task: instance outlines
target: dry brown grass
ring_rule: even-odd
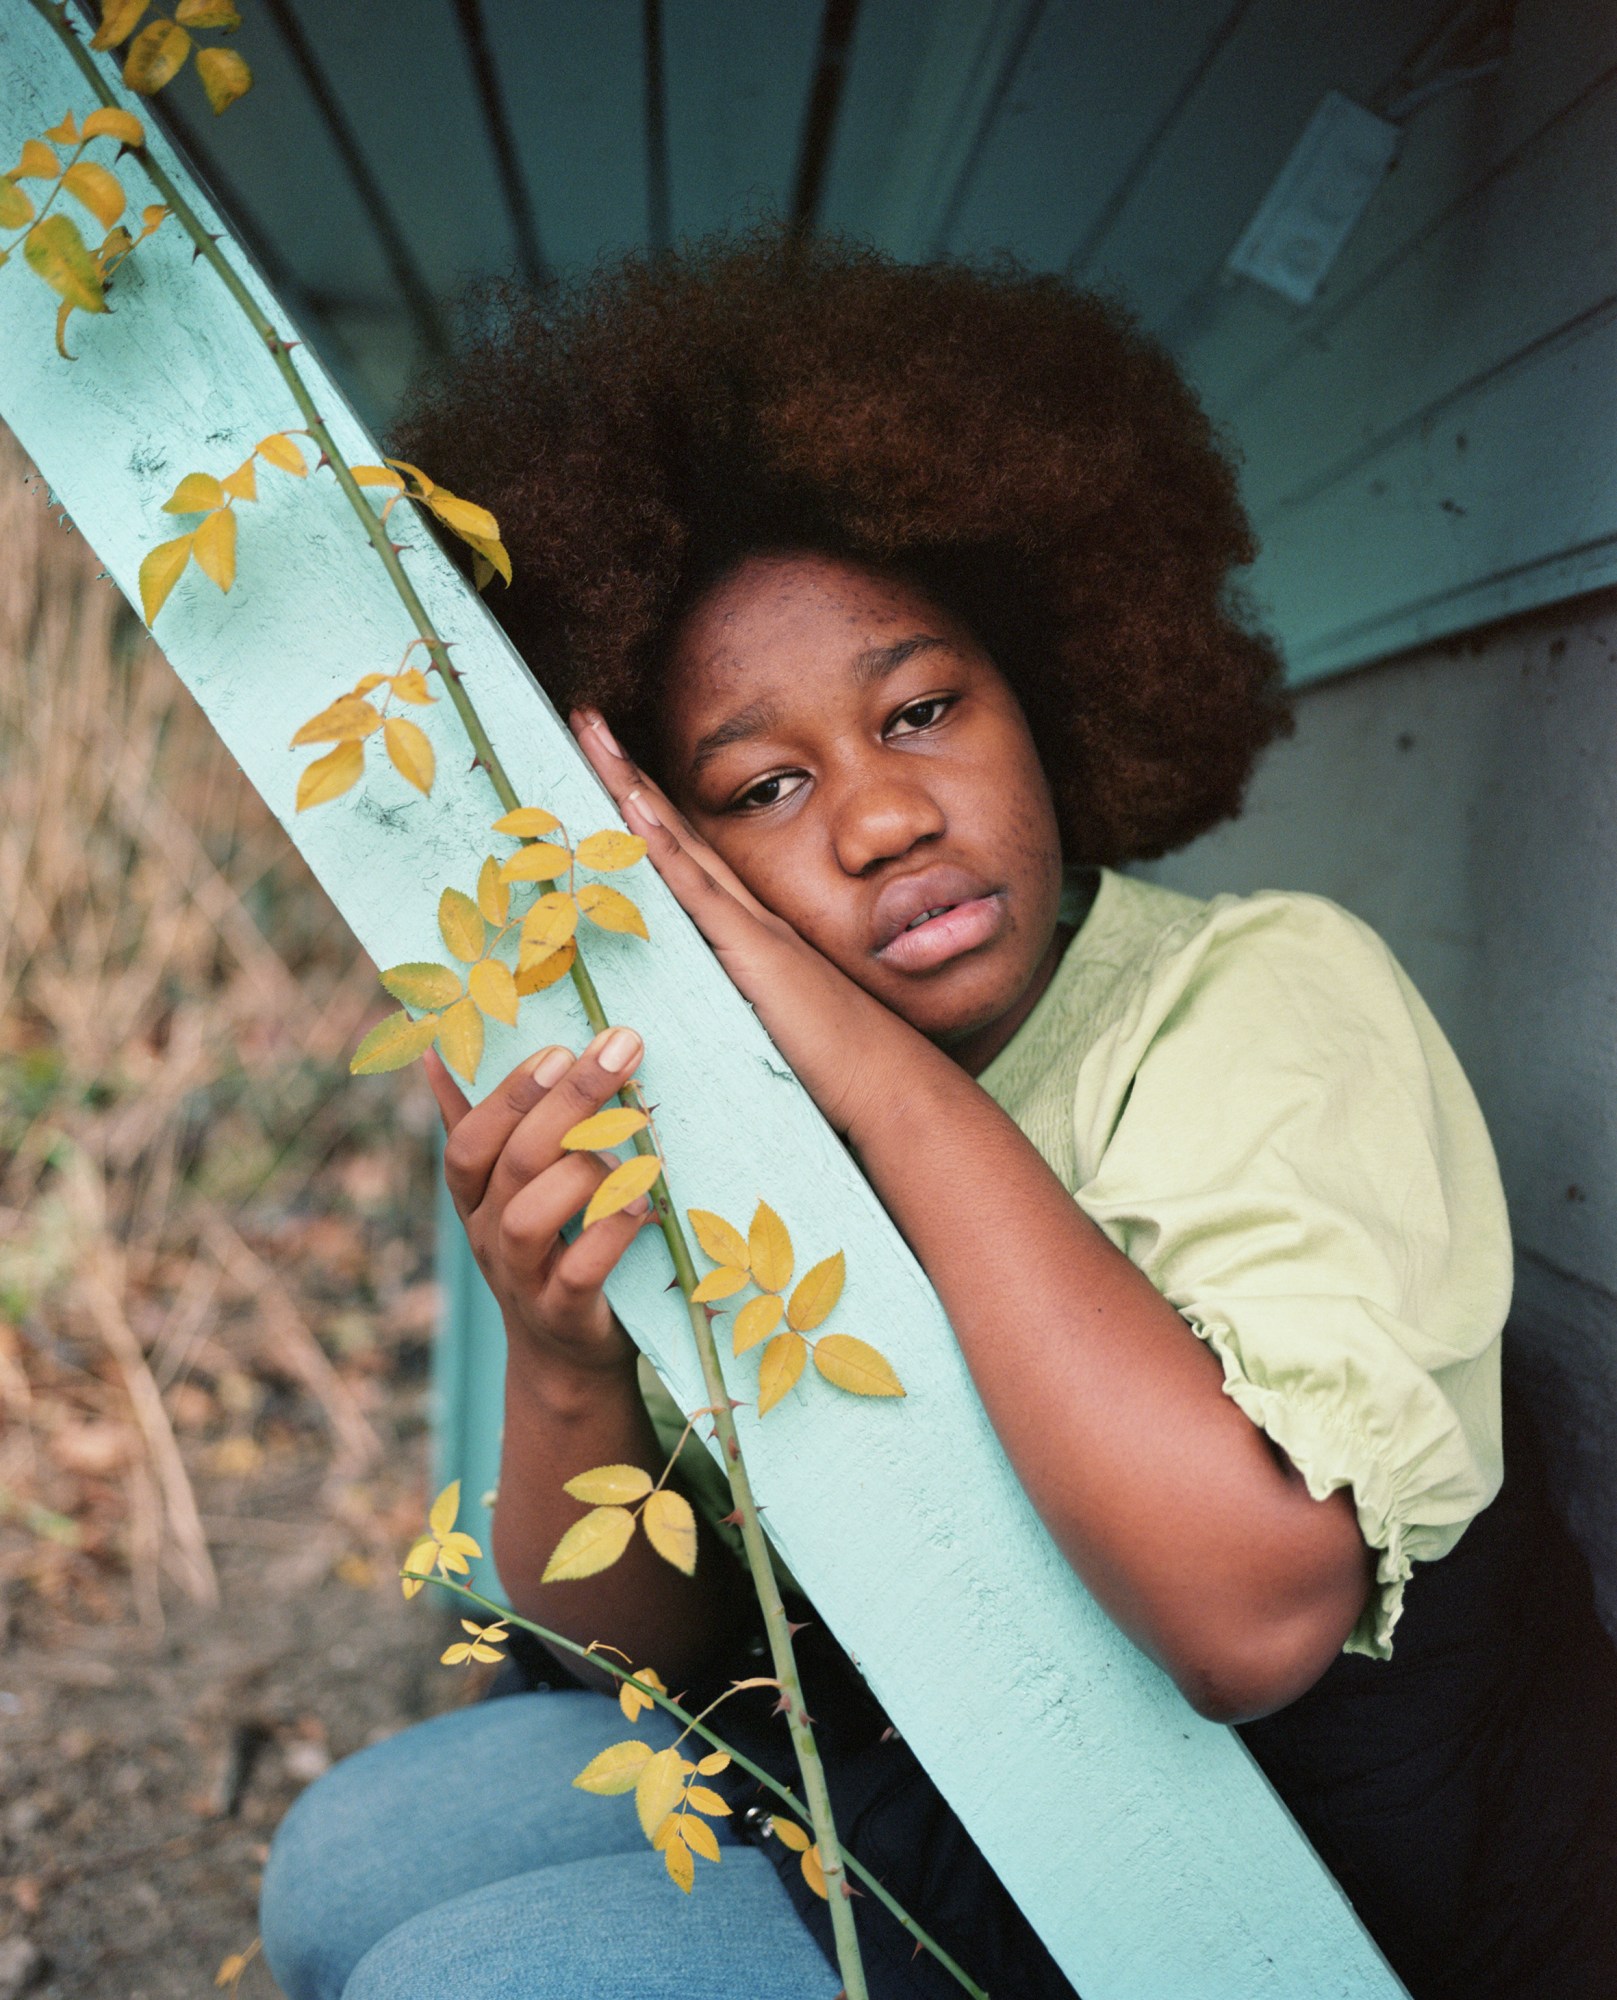
[[[352,1484],[377,1456],[374,1379],[429,1331],[430,1099],[421,1078],[350,1079],[346,1056],[371,1019],[386,1010],[373,970],[271,816],[3,429],[0,436],[0,896],[6,919],[0,951],[0,1613],[8,1586],[78,1618],[118,1615],[129,1600],[148,1629],[161,1623],[165,1591],[207,1604],[218,1593],[208,1535],[187,1467],[250,1475],[287,1428],[323,1426],[334,1480]]]

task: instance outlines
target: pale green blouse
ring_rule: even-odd
[[[1344,1650],[1387,1658],[1412,1563],[1443,1556],[1502,1482],[1498,1358],[1512,1282],[1511,1242],[1495,1157],[1475,1098],[1439,1026],[1387,948],[1370,928],[1327,899],[1282,891],[1199,900],[1103,869],[1094,900],[1036,1008],[978,1081],[1011,1116],[1087,1213],[1220,1356],[1226,1394],[1287,1453],[1316,1497],[1350,1486],[1364,1538],[1378,1553],[1376,1592]],[[710,1520],[730,1507],[717,1466],[693,1439],[680,1464]],[[670,1447],[683,1421],[647,1364],[641,1384],[658,1431]]]

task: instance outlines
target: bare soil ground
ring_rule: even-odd
[[[0,2000],[172,2000],[211,1993],[220,1963],[252,1942],[257,1882],[271,1833],[293,1796],[333,1760],[477,1689],[438,1661],[443,1614],[428,1593],[406,1606],[395,1573],[427,1509],[427,1366],[439,1306],[432,1278],[432,1102],[420,1071],[354,1079],[348,1054],[393,1003],[298,856],[3,429],[0,433],[0,1154]],[[241,2000],[266,2000],[273,1983],[259,1960],[241,1978]]]

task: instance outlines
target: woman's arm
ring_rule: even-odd
[[[643,777],[596,746],[587,730],[580,738],[664,877],[829,1118],[843,1132],[939,1293],[985,1407],[1025,1488],[1064,1554],[1115,1621],[1168,1670],[1199,1711],[1222,1720],[1248,1719],[1294,1700],[1329,1666],[1364,1608],[1374,1570],[1346,1489],[1316,1503],[1290,1463],[1222,1392],[1222,1366],[1151,1283],[1089,1220],[1013,1122],[962,1069],[761,907]]]

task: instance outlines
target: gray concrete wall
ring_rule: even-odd
[[[1270,751],[1241,819],[1140,873],[1198,895],[1280,886],[1327,894],[1374,925],[1392,947],[1444,1026],[1477,1092],[1498,1149],[1519,1252],[1510,1339],[1516,1368],[1557,1438],[1561,1499],[1597,1571],[1606,1623],[1617,1635],[1617,593],[1603,592],[1462,640],[1436,645],[1299,692],[1297,736]]]

